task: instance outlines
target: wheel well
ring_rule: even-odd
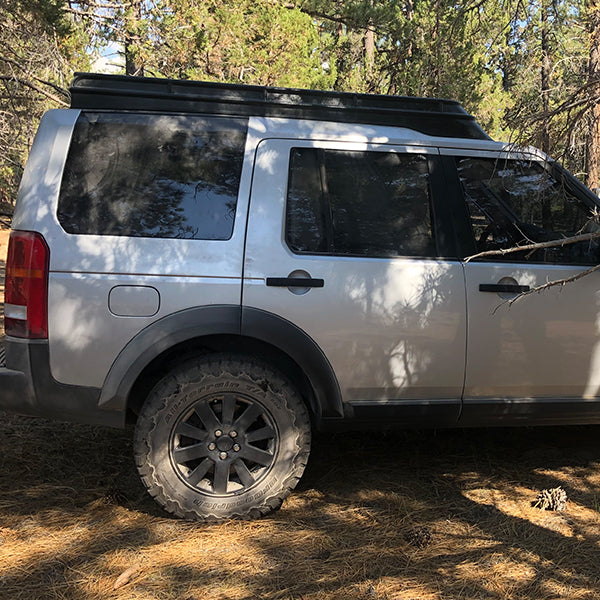
[[[178,364],[189,358],[214,353],[230,352],[234,354],[257,358],[279,370],[284,375],[296,386],[308,408],[313,419],[320,416],[321,410],[312,386],[306,375],[299,365],[287,354],[278,348],[262,341],[247,337],[234,335],[216,335],[192,339],[173,346],[153,359],[143,370],[137,378],[129,394],[127,402],[127,423],[134,423],[149,392],[159,380]]]

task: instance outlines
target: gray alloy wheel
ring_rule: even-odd
[[[160,380],[148,396],[137,422],[135,437],[136,462],[143,481],[151,494],[166,510],[180,517],[208,520],[231,518],[254,518],[276,509],[295,486],[304,471],[310,449],[310,425],[306,406],[293,386],[277,372],[257,361],[225,355],[190,360]]]

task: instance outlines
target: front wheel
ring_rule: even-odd
[[[135,453],[138,470],[150,494],[168,511],[180,517],[208,520],[231,518],[256,518],[278,508],[297,483],[303,473],[310,450],[310,423],[306,407],[295,388],[280,374],[257,361],[229,356],[199,358],[186,362],[159,381],[149,394],[137,422],[135,434]]]

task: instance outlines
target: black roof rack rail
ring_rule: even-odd
[[[488,136],[471,115],[467,113],[459,103],[451,100],[271,87],[235,84],[87,73],[76,73],[70,89],[72,108],[100,110],[127,110],[218,114],[227,115],[277,117],[405,127],[433,136],[454,137],[490,140]]]

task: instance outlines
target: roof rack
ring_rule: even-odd
[[[311,90],[140,77],[87,73],[76,73],[70,89],[72,108],[100,110],[124,110],[220,114],[227,115],[277,117],[405,127],[433,136],[479,139],[490,139],[472,116],[468,114],[458,102],[452,100]]]

